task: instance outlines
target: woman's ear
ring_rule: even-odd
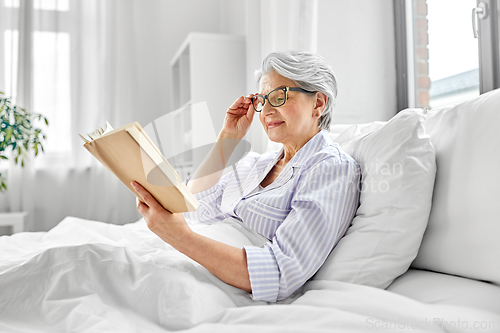
[[[328,96],[325,94],[321,92],[316,92],[316,94],[315,98],[316,98],[313,111],[313,115],[319,118],[325,110],[328,99]]]

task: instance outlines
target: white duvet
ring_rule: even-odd
[[[500,332],[500,315],[472,309],[421,303],[387,291],[369,287],[329,281],[310,281],[297,293],[281,304],[270,304],[252,301],[247,293],[227,285],[213,276],[202,267],[166,244],[149,230],[143,220],[123,226],[109,224],[68,217],[49,232],[35,233],[23,233],[0,237],[0,332],[169,332],[173,331],[204,332],[385,332],[389,331],[420,332]],[[249,238],[229,224],[193,225],[195,231],[236,246],[249,244]]]

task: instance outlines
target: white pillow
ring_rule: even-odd
[[[330,131],[330,137],[335,141],[340,143],[349,141],[357,137],[363,136],[381,128],[387,124],[387,122],[379,121],[374,121],[374,122],[352,125],[333,125]],[[337,134],[333,133],[332,135],[332,128],[344,129],[339,133]]]
[[[360,205],[353,221],[345,236],[341,239],[324,264],[312,279],[319,280],[334,280],[385,288],[396,278],[407,270],[417,254],[428,220],[431,204],[432,194],[436,169],[434,148],[424,130],[423,123],[424,115],[420,109],[409,109],[400,112],[386,123],[376,123],[359,128],[354,127],[341,134],[337,139],[342,148],[360,164],[362,175],[362,185],[360,197]],[[374,132],[363,134],[370,130]]]
[[[418,255],[412,267],[493,282],[500,286],[500,147],[500,88],[466,102],[431,112],[425,122],[425,126],[435,147],[438,169],[434,193],[433,204],[428,226]]]

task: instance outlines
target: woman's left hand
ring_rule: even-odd
[[[176,243],[180,242],[191,230],[187,224],[182,213],[171,213],[161,206],[153,196],[141,185],[134,181],[131,184],[134,189],[141,197],[143,202],[137,199],[137,209],[147,222],[148,228],[166,242],[176,248]]]

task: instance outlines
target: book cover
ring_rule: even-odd
[[[130,183],[135,180],[148,190],[165,209],[173,213],[195,211],[199,204],[174,169],[142,128],[139,123],[135,122],[114,130],[107,122],[106,129],[100,129],[88,134],[89,139],[79,135],[85,142],[84,147],[102,164],[112,172],[140,199],[139,195],[135,192]]]

